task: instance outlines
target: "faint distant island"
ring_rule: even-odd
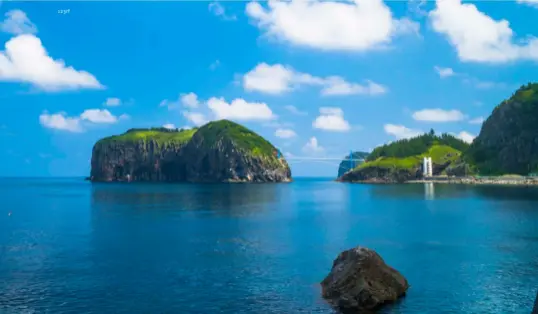
[[[533,185],[538,184],[538,122],[538,83],[531,83],[521,87],[508,99],[501,102],[483,124],[480,133],[470,145],[449,134],[436,135],[432,129],[429,133],[413,138],[401,140],[375,148],[367,157],[365,162],[339,176],[338,181],[376,183],[437,182],[479,184],[510,184]],[[424,156],[432,159],[432,176],[424,177],[423,162]]]
[[[348,171],[355,168],[363,162],[359,161],[367,158],[369,154],[368,152],[357,151],[351,153],[342,160],[339,165],[337,178],[341,176]]]
[[[220,120],[208,123],[200,128],[173,130],[162,128],[140,129],[131,129],[123,134],[100,139],[94,146],[92,152],[90,182],[134,182],[139,181],[156,182],[291,182],[291,171],[286,161],[272,144],[254,132],[236,123],[226,120]]]

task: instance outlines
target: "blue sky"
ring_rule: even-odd
[[[453,133],[469,141],[480,132],[481,119],[487,117],[494,107],[522,84],[536,80],[538,53],[538,34],[533,24],[538,16],[538,2],[531,0],[514,2],[406,1],[383,2],[376,0],[349,2],[312,1],[308,2],[60,2],[1,2],[0,49],[0,142],[0,176],[82,176],[88,174],[92,145],[101,137],[124,132],[127,128],[158,126],[191,127],[211,120],[226,118],[239,122],[264,136],[289,156],[341,157],[351,150],[368,150],[386,142],[415,135],[432,128],[439,132]],[[294,176],[335,176],[338,163],[299,162],[290,160]]]

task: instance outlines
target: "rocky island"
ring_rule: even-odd
[[[163,128],[141,129],[131,129],[123,134],[100,139],[94,146],[92,152],[90,182],[115,182],[136,181],[159,182],[291,182],[291,171],[285,159],[276,153],[276,148],[261,136],[239,124],[226,120],[218,120],[194,129],[171,130]]]

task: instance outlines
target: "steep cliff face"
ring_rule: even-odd
[[[275,156],[276,148],[260,136],[238,124],[224,120],[209,123],[197,130],[171,131],[162,129],[158,130],[131,130],[122,135],[104,139],[98,142],[93,148],[91,181],[160,181],[183,182],[285,182],[291,180],[291,171],[285,160]]]
[[[285,182],[291,180],[291,171],[286,161],[275,156],[276,148],[263,138],[244,127],[229,121],[223,120],[212,122],[202,127],[192,138],[185,147],[182,153],[186,163],[186,180],[192,182]]]
[[[468,162],[476,166],[480,174],[488,175],[507,174],[518,174],[525,175],[538,170],[538,83],[534,83],[522,87],[516,91],[512,97],[504,101],[494,109],[491,115],[483,124],[480,132],[465,155]]]
[[[163,129],[132,129],[121,135],[105,138],[99,141],[94,145],[92,153],[90,181],[114,181],[181,181],[186,177],[181,159],[181,151],[196,130],[188,130],[174,131]]]

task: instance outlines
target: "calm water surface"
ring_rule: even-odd
[[[407,297],[383,313],[530,313],[538,285],[538,190],[531,188],[403,185],[397,186],[377,186],[342,184],[320,179],[299,179],[290,184],[231,185],[93,184],[76,179],[0,179],[0,313],[333,313],[320,298],[319,283],[329,271],[333,260],[340,251],[358,245],[364,245],[377,250],[389,264],[401,271],[411,284]]]

